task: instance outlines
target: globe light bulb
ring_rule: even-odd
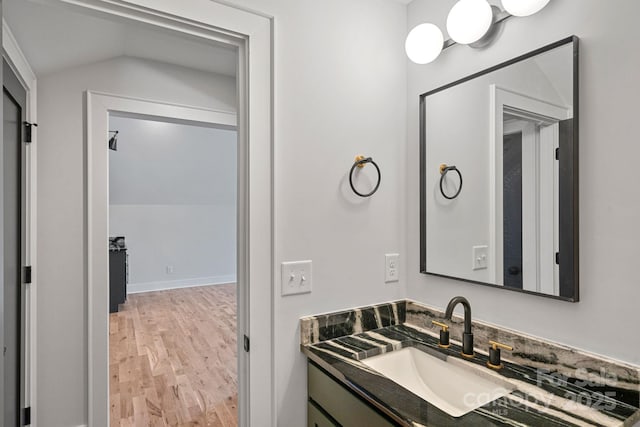
[[[502,0],[502,4],[504,9],[509,13],[514,16],[523,17],[532,15],[538,12],[546,6],[549,2],[549,0]]]
[[[407,36],[405,43],[405,50],[410,60],[418,64],[426,64],[435,60],[439,55],[443,49],[444,39],[442,32],[436,25],[429,23],[423,23],[413,28]]]
[[[490,4],[485,0],[459,0],[452,8],[448,15],[446,24],[449,35],[456,43],[463,44],[470,44],[478,41],[488,32],[491,27],[493,20],[493,14]]]

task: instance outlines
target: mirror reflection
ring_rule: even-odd
[[[577,284],[574,225],[576,216],[574,197],[577,187],[574,162],[577,158],[575,127],[576,100],[574,66],[577,50],[577,39],[571,38],[502,65],[422,95],[421,100],[421,160],[422,210],[422,272],[573,300],[577,300]]]

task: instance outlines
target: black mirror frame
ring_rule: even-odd
[[[426,274],[503,289],[571,302],[579,302],[579,164],[578,160],[579,134],[579,37],[571,36],[471,75],[420,95],[420,199],[420,272]],[[567,44],[573,44],[573,139],[560,149],[559,164],[560,173],[559,182],[559,253],[556,260],[559,264],[559,296],[508,287],[428,272],[426,262],[426,132],[425,99],[428,96],[476,78]]]

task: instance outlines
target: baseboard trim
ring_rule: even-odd
[[[236,275],[229,275],[227,276],[219,276],[195,278],[178,280],[137,283],[131,283],[127,285],[127,294],[134,294],[139,293],[174,289],[213,285],[218,285],[236,283]]]

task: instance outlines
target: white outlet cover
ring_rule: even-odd
[[[399,259],[400,255],[396,253],[391,254],[385,254],[385,283],[394,282],[399,282]]]
[[[306,261],[284,262],[281,265],[281,295],[283,296],[307,293],[312,291],[312,260],[304,260]]]

